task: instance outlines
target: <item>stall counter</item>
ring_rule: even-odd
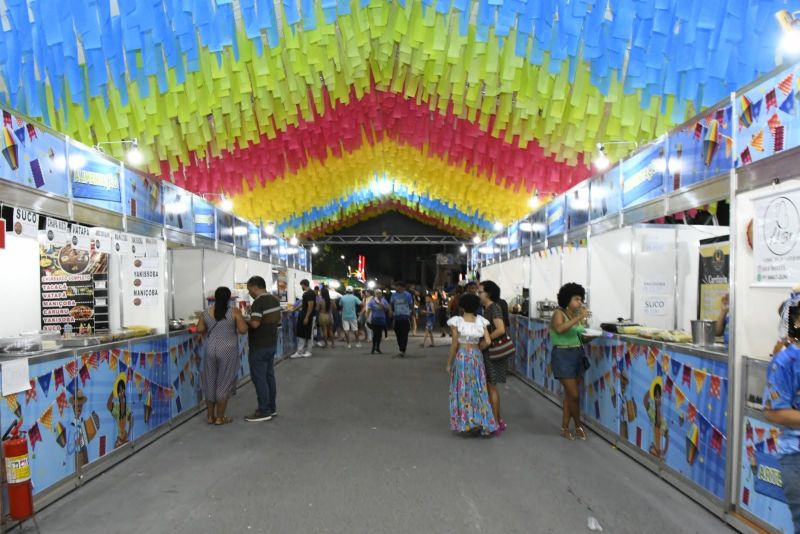
[[[608,333],[594,339],[586,344],[590,366],[585,375],[582,396],[582,409],[586,418],[605,430],[604,434],[616,444],[624,444],[660,467],[667,468],[686,482],[720,503],[724,495],[726,470],[728,381],[727,376],[727,359],[722,352]],[[549,321],[513,316],[510,330],[517,347],[513,368],[520,377],[559,403],[562,389],[551,368],[551,347],[548,334]]]
[[[27,433],[34,495],[37,506],[56,490],[77,486],[88,468],[114,451],[134,448],[139,441],[198,412],[203,402],[201,376],[205,354],[203,335],[181,330],[162,335],[156,335],[79,348],[65,348],[28,357],[31,390],[6,396],[0,406],[0,426],[4,432],[16,421],[22,421],[21,429]],[[295,323],[292,312],[282,312],[282,325],[279,331],[276,361],[296,352]],[[240,337],[240,381],[245,382],[249,377],[246,335]]]

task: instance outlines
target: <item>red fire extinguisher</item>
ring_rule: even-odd
[[[33,502],[27,439],[25,431],[19,432],[20,422],[15,421],[2,437],[3,454],[5,459],[9,506],[9,516],[15,520],[24,520],[30,518],[33,514]]]

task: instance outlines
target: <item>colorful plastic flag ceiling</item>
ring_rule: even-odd
[[[6,0],[0,57],[3,102],[87,144],[135,138],[149,157],[149,170],[195,192],[232,194],[236,212],[253,220],[275,220],[286,230],[312,235],[335,227],[334,221],[356,221],[390,205],[459,232],[483,231],[495,220],[506,222],[524,214],[531,193],[558,193],[592,173],[588,163],[598,141],[646,142],[774,67],[778,30],[773,13],[786,7],[784,0],[195,0],[65,0],[57,5],[43,0]],[[385,179],[393,185],[379,198],[370,198],[372,184]],[[628,148],[609,144],[610,156],[619,156]]]

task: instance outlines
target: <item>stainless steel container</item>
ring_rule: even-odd
[[[715,344],[716,325],[715,321],[709,320],[691,320],[692,340],[693,344],[700,346],[711,346]]]

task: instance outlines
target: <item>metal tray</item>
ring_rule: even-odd
[[[63,346],[67,348],[82,347],[96,345],[100,344],[101,340],[100,336],[83,336],[69,339],[62,339]]]

